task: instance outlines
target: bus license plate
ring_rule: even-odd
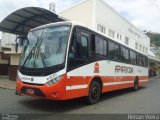
[[[26,92],[28,94],[34,94],[35,93],[33,89],[27,89]]]

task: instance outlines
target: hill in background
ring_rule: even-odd
[[[160,46],[160,34],[158,33],[150,32],[146,32],[146,35],[150,38],[151,42],[151,46]]]

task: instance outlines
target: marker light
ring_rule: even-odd
[[[59,75],[58,77],[54,78],[47,82],[48,85],[50,86],[60,81],[63,77],[63,75]]]

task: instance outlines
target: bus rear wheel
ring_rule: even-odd
[[[139,88],[139,81],[137,77],[136,77],[134,81],[134,88],[133,86],[134,91],[137,91]]]
[[[98,102],[100,98],[101,92],[101,87],[99,82],[97,81],[93,81],[90,86],[89,89],[89,93],[87,99],[88,103],[90,104],[94,104]]]

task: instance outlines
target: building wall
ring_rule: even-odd
[[[2,58],[2,54],[4,53],[0,52],[0,75],[8,75],[9,64],[9,60],[3,59]]]
[[[93,21],[92,17],[93,19],[93,0],[88,0],[84,2],[83,2],[80,4],[78,4],[60,13],[60,15],[64,17],[69,19],[70,20],[76,21],[86,24],[88,26],[92,26],[93,24],[92,19]]]
[[[16,35],[8,33],[6,33],[2,32],[1,42],[1,46],[4,47],[12,47],[13,44],[15,44]]]
[[[0,59],[0,64],[9,64],[9,60],[3,59],[1,57],[2,57],[2,53],[0,53]]]
[[[18,65],[19,64],[20,54],[11,54],[10,61],[10,65]]]
[[[148,51],[150,47],[150,41],[149,37],[147,37],[144,33],[139,30],[134,26],[122,17],[108,5],[107,4],[107,3],[102,0],[95,0],[95,30],[97,26],[97,23],[103,23],[103,24],[106,28],[106,36],[108,36],[108,29],[110,29],[114,31],[115,33],[114,39],[117,41],[124,43],[125,43],[125,37],[128,37],[129,39],[129,44],[127,44],[133,48],[135,48],[135,43],[137,42],[139,45],[138,49],[139,51],[143,52],[147,52]],[[121,40],[117,38],[117,34],[122,35],[122,39]],[[143,51],[143,47],[145,47],[145,50]],[[140,50],[140,46],[142,46],[141,49],[142,50]],[[106,12],[101,12],[101,11],[105,11]],[[147,51],[146,50],[147,47]]]
[[[150,41],[149,37],[139,30],[134,26],[122,17],[116,12],[103,0],[87,0],[85,1],[80,3],[60,13],[60,15],[68,19],[81,22],[86,25],[96,30],[98,29],[97,24],[99,24],[105,28],[104,33],[107,37],[110,37],[109,34],[108,30],[112,30],[115,34],[113,39],[117,41],[125,44],[126,43],[125,39],[127,39],[125,37],[129,38],[128,41],[128,45],[133,48],[144,53],[149,53],[150,47]],[[136,48],[136,44],[137,42],[138,46]],[[121,36],[121,40],[120,38],[119,36]]]

